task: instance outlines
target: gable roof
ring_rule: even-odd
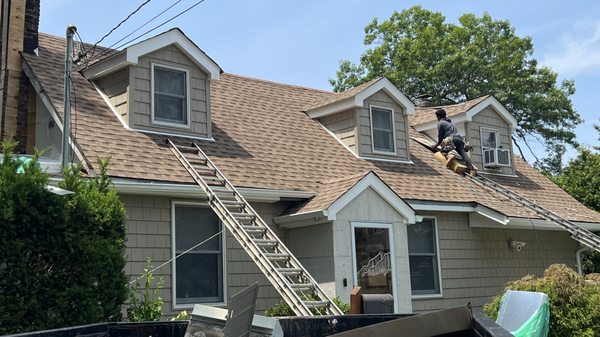
[[[405,201],[418,200],[479,204],[509,217],[538,218],[536,215],[482,189],[440,165],[427,149],[410,140],[410,155],[414,164],[375,161],[356,158],[315,121],[302,111],[312,103],[335,97],[335,93],[261,80],[225,73],[218,80],[211,82],[211,104],[214,141],[198,141],[199,145],[235,186],[259,189],[292,190],[309,192],[329,188],[326,182],[347,177],[357,177],[371,170]],[[77,100],[72,131],[83,154],[92,169],[97,168],[96,157],[112,157],[108,172],[111,177],[147,182],[194,184],[192,179],[165,144],[165,137],[125,129],[91,83],[78,72],[73,72],[72,78]],[[524,193],[529,198],[573,221],[600,223],[600,214],[586,208],[528,165],[515,159],[517,176],[508,187]],[[40,33],[39,56],[23,53],[24,67],[29,69],[29,76],[39,83],[48,100],[45,104],[59,116],[63,109],[63,73],[65,40]],[[342,182],[330,185],[332,192],[339,191]],[[189,143],[189,139],[175,138],[174,142]],[[574,201],[566,208],[565,200]],[[416,136],[417,132],[411,128],[410,134]]]
[[[147,54],[170,45],[174,45],[201,69],[208,74],[211,79],[218,79],[220,75],[223,71],[215,61],[213,60],[192,41],[178,28],[174,28],[167,31],[132,45],[114,54],[108,53],[109,56],[94,63],[82,71],[86,78],[91,79],[97,78],[113,72],[131,64],[137,64],[140,57]]]
[[[310,117],[315,118],[323,117],[328,115],[347,110],[354,107],[362,107],[364,104],[364,100],[381,90],[385,91],[396,103],[403,107],[407,115],[414,115],[415,109],[414,105],[411,100],[401,93],[393,83],[386,78],[382,77],[370,81],[341,93],[338,93],[334,95],[313,103],[305,107],[304,110]]]
[[[507,109],[492,95],[487,95],[464,102],[451,105],[427,107],[417,107],[415,116],[410,119],[410,124],[418,131],[422,131],[435,129],[437,124],[437,119],[434,112],[443,107],[447,114],[447,117],[452,117],[453,123],[459,123],[471,121],[474,115],[480,112],[488,106],[495,110],[514,130],[517,126],[517,121]]]

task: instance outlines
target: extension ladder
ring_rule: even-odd
[[[557,225],[570,233],[573,239],[590,248],[600,252],[600,237],[588,230],[580,227],[570,221],[563,218],[557,214],[542,207],[532,201],[487,178],[480,175],[476,177],[467,174],[466,177],[476,184],[490,191],[499,193],[505,197],[530,210],[541,216],[545,219]]]
[[[209,200],[209,205],[279,293],[285,301],[298,316],[327,315],[343,315],[343,313],[324,292],[278,237],[200,148],[197,144],[193,143],[189,146],[176,145],[171,140],[167,139],[170,148],[175,155],[197,183],[208,196]]]

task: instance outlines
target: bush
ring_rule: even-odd
[[[107,161],[102,163],[100,176],[88,180],[84,179],[77,169],[65,172],[65,180],[60,187],[76,192],[67,196],[58,196],[48,192],[49,176],[40,170],[37,154],[28,164],[14,158],[10,154],[15,145],[4,143],[2,163],[0,165],[0,248],[0,334],[23,332],[106,321],[121,320],[121,306],[127,295],[126,280],[123,270],[125,264],[124,247],[125,238],[124,209],[116,194],[111,188],[106,172]]]
[[[519,280],[507,283],[502,293],[493,298],[492,302],[484,306],[484,313],[489,317],[496,319],[502,297],[507,290],[533,291],[546,293],[549,297],[550,303],[550,332],[549,336],[558,337],[582,336],[591,337],[600,336],[600,283],[592,280],[593,276],[588,281],[564,264],[554,264],[547,268],[542,278],[536,278],[530,275],[526,276]]]
[[[272,317],[295,316],[295,314],[288,304],[284,301],[280,301],[275,305],[271,308],[267,309],[265,312],[265,316]],[[344,314],[348,314],[350,311],[350,306],[342,301],[336,295],[332,300],[336,306],[341,309]]]
[[[128,320],[133,322],[146,321],[158,321],[162,315],[162,307],[163,301],[160,296],[160,292],[164,284],[162,277],[156,282],[154,280],[154,275],[152,271],[153,267],[150,258],[148,258],[142,274],[138,280],[136,280],[135,285],[129,288],[129,302],[127,310],[127,316]],[[144,283],[143,287],[139,284],[139,279],[143,279]],[[186,315],[188,314],[184,311]]]

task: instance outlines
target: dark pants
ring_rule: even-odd
[[[469,170],[471,170],[473,166],[470,158],[464,148],[465,145],[463,140],[462,137],[453,137],[453,143],[458,154],[462,157],[466,164]]]

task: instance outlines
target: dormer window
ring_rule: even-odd
[[[503,149],[501,145],[500,146],[499,130],[495,129],[487,128],[482,127],[480,130],[481,134],[481,138],[482,150],[484,162],[484,167],[489,168],[496,168],[500,166],[510,166],[510,151],[507,149]]]
[[[188,70],[160,65],[152,64],[152,122],[159,124],[167,124],[175,126],[185,127],[189,126],[189,75]]]
[[[394,113],[393,109],[372,106],[370,107],[371,113],[371,119],[372,141],[373,151],[374,153],[393,154],[395,153],[395,142],[394,119]]]

